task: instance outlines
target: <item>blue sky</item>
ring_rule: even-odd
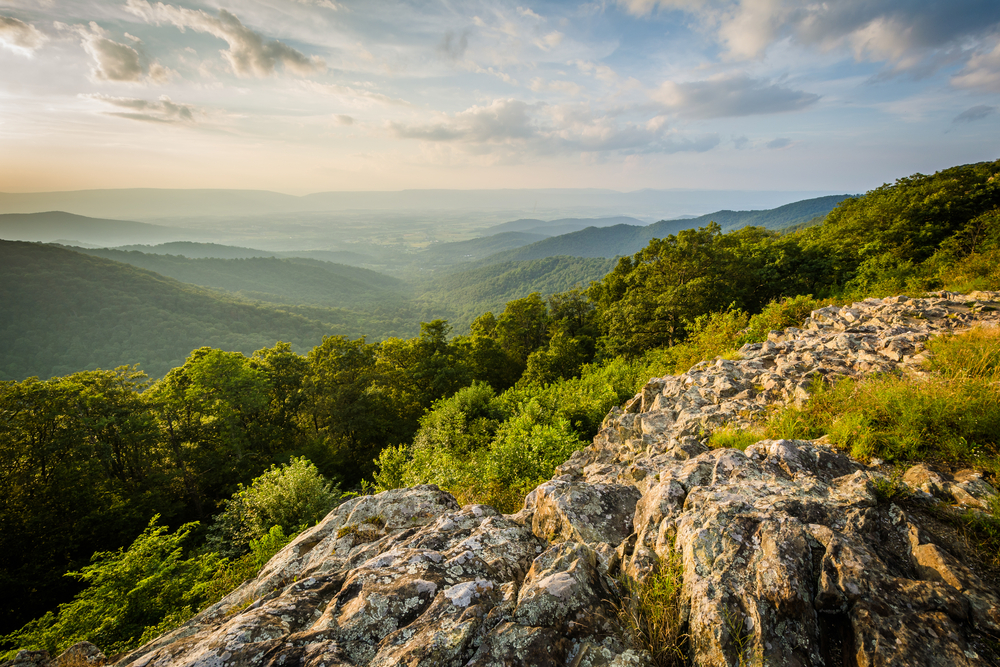
[[[261,188],[299,194],[327,190],[394,190],[408,188],[604,187],[619,190],[674,188],[863,191],[910,173],[1000,157],[1000,3],[995,0],[839,0],[822,3],[791,0],[622,0],[618,2],[481,2],[306,0],[169,1],[133,0],[0,0],[0,192],[129,187]]]

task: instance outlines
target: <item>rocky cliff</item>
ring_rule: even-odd
[[[891,298],[814,311],[803,328],[771,333],[768,342],[744,346],[740,359],[701,363],[682,376],[652,379],[634,399],[609,414],[593,443],[559,467],[555,477],[530,493],[521,512],[505,516],[486,506],[459,507],[452,496],[432,486],[395,490],[346,502],[280,552],[258,576],[180,628],[118,660],[119,667],[182,665],[220,666],[559,665],[586,667],[651,664],[651,656],[622,632],[616,610],[622,573],[641,581],[669,562],[682,577],[679,611],[692,665],[995,665],[1000,627],[1000,593],[993,573],[964,558],[957,535],[933,510],[938,502],[982,510],[996,491],[974,470],[950,475],[917,465],[904,476],[914,495],[899,504],[880,490],[880,473],[818,441],[760,441],[743,450],[707,448],[706,436],[721,425],[747,426],[772,404],[805,400],[814,381],[898,370],[919,373],[923,342],[938,333],[1000,322],[1000,293],[941,294],[919,299]]]

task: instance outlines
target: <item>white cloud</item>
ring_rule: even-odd
[[[187,28],[212,35],[227,42],[229,48],[220,52],[237,76],[263,78],[274,74],[279,64],[287,71],[303,76],[326,70],[325,62],[317,56],[308,57],[299,51],[277,40],[266,41],[262,35],[246,27],[235,15],[224,9],[220,9],[217,19],[204,11],[177,7],[159,2],[152,4],[146,0],[127,0],[125,10],[149,22],[168,22],[183,30]]]
[[[744,75],[721,75],[702,81],[676,83],[672,81],[665,82],[650,96],[665,107],[686,116],[700,118],[736,117],[794,111],[810,106],[819,100],[819,96]]]
[[[783,149],[788,147],[792,145],[793,143],[791,139],[786,137],[780,137],[772,140],[766,143],[765,147],[769,149]]]
[[[980,89],[992,92],[1000,92],[1000,37],[995,46],[991,51],[975,53],[968,61],[965,68],[951,80],[952,85],[962,88]]]
[[[383,94],[357,87],[334,84],[323,84],[309,80],[304,80],[301,85],[307,89],[318,93],[350,99],[376,103],[387,106],[408,106],[411,104],[404,99],[393,98]]]
[[[390,129],[395,136],[406,139],[419,139],[427,141],[466,141],[480,143],[498,142],[513,139],[525,139],[535,134],[537,130],[533,125],[529,112],[531,107],[527,103],[512,99],[496,100],[488,106],[474,106],[447,119],[437,123],[409,126],[399,123],[390,123]]]
[[[559,80],[546,81],[539,77],[537,77],[530,82],[530,90],[537,92],[541,92],[546,91],[559,93],[575,97],[584,91],[583,87],[571,81]]]
[[[44,44],[47,39],[45,35],[38,30],[32,25],[14,18],[0,15],[0,45],[20,54],[29,56]]]
[[[306,5],[322,7],[336,11],[344,10],[343,6],[331,0],[292,0],[295,2]]]
[[[977,45],[1000,25],[1000,3],[990,0],[841,0],[827,2],[813,2],[809,0],[618,0],[618,4],[635,16],[648,16],[657,10],[686,12],[725,47],[728,59],[752,59],[762,57],[769,47],[785,39],[806,47],[826,52],[843,47],[859,61],[886,62],[896,71],[934,68]],[[970,62],[972,79],[980,71]]]
[[[82,47],[94,61],[94,67],[91,74],[94,80],[103,81],[137,83],[145,82],[164,83],[175,73],[155,61],[145,67],[138,51],[130,45],[117,42],[109,38],[107,32],[93,21],[87,26],[80,25],[68,26],[58,22],[54,25],[59,29],[75,32],[80,38]],[[132,38],[138,44],[141,40]]]
[[[104,112],[110,115],[145,122],[168,123],[194,123],[196,114],[203,113],[192,105],[172,102],[167,95],[160,96],[157,101],[149,101],[135,98],[117,97],[97,94],[83,96],[127,111],[111,112]]]
[[[480,155],[486,152],[495,152],[499,160],[505,156],[516,160],[526,154],[545,155],[583,153],[652,153],[701,152],[710,150],[720,143],[716,134],[686,136],[670,129],[662,116],[645,122],[620,123],[611,115],[594,115],[586,105],[554,105],[530,104],[514,99],[498,99],[487,105],[471,107],[465,111],[441,118],[438,122],[419,125],[389,123],[389,130],[396,138],[462,145],[469,154]]]

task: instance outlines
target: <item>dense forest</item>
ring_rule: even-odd
[[[585,288],[563,289],[546,298],[536,291],[474,317],[467,335],[455,335],[443,318],[422,323],[419,335],[370,342],[359,336],[327,335],[310,350],[270,342],[251,352],[222,351],[223,342],[197,348],[156,381],[129,366],[0,384],[0,594],[6,650],[26,646],[57,650],[86,637],[109,653],[129,648],[179,623],[220,595],[218,581],[234,587],[294,533],[323,515],[344,494],[434,482],[464,502],[487,502],[507,512],[517,509],[525,493],[595,434],[608,410],[630,396],[651,376],[682,372],[695,363],[801,321],[814,306],[857,298],[942,289],[1000,289],[1000,167],[1000,161],[955,167],[929,176],[917,174],[840,203],[820,224],[784,234],[754,226],[724,233],[715,223],[654,239]],[[88,258],[94,273],[53,277],[46,290],[58,290],[63,282],[96,280],[105,260]],[[8,275],[14,277],[42,252],[69,252],[29,245]],[[65,294],[80,318],[103,316],[88,310],[88,291]],[[76,329],[40,309],[33,327]],[[164,281],[162,299],[205,298]],[[157,328],[175,326],[149,302],[142,305]],[[269,320],[250,320],[247,332],[258,332]],[[233,304],[233,312],[249,319],[254,310]],[[137,268],[131,282],[156,280]],[[315,321],[302,317],[303,340]],[[16,296],[44,302],[42,293]]]

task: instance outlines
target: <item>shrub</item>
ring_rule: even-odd
[[[241,485],[236,493],[224,503],[224,509],[210,530],[208,543],[209,549],[227,557],[239,556],[247,551],[253,541],[263,538],[273,526],[280,526],[285,534],[295,533],[323,518],[337,503],[341,496],[337,486],[327,481],[313,464],[303,457],[293,457],[290,463],[274,466],[252,481],[248,488]]]

